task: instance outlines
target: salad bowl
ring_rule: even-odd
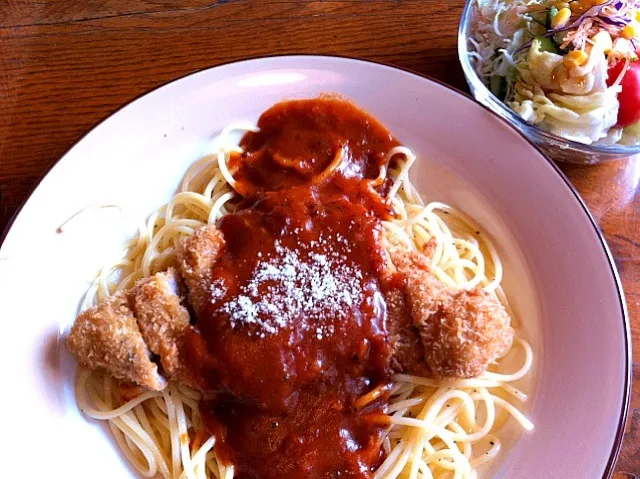
[[[575,163],[590,164],[631,157],[640,153],[640,140],[634,144],[606,143],[602,141],[595,142],[588,144],[561,136],[528,122],[495,94],[478,75],[474,59],[474,40],[477,9],[477,0],[467,0],[462,16],[459,28],[458,43],[458,55],[468,86],[475,99],[505,119],[522,132],[555,160]]]

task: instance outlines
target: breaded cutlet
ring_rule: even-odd
[[[165,379],[159,374],[157,366],[150,359],[151,354],[143,338],[125,293],[118,293],[111,298],[85,311],[78,316],[67,339],[68,348],[81,364],[90,369],[102,368],[118,379],[131,382],[152,390],[162,390],[166,385]]]
[[[181,352],[185,335],[190,327],[190,318],[188,310],[182,305],[183,299],[180,295],[180,284],[181,279],[174,269],[170,269],[139,281],[134,287],[126,292],[143,338],[151,352],[159,356],[162,365],[163,373],[167,379],[178,380],[190,384],[189,375],[186,370]]]
[[[181,353],[185,335],[190,329],[190,318],[181,295],[181,280],[187,285],[189,299],[196,312],[203,309],[210,298],[212,281],[211,274],[212,267],[222,254],[225,244],[221,231],[209,224],[197,230],[194,235],[183,240],[178,249],[180,275],[173,269],[139,281],[133,288],[93,307],[79,315],[67,340],[68,348],[80,363],[91,369],[104,368],[116,378],[154,390],[165,388],[166,382],[151,359],[152,353],[158,356],[166,378],[194,385]],[[394,371],[438,378],[462,378],[478,376],[509,349],[514,335],[508,315],[495,295],[478,288],[467,290],[448,287],[432,275],[426,255],[388,239],[385,243],[390,262],[388,270],[383,273],[383,281],[393,282],[389,279],[398,274],[403,278],[404,286],[386,290],[389,332],[393,355],[389,365]]]
[[[166,385],[166,379],[178,380],[187,384],[192,384],[181,354],[184,337],[191,325],[188,310],[182,304],[183,299],[179,294],[180,277],[171,267],[169,270],[138,281],[132,288],[125,292],[119,293],[82,313],[77,318],[67,340],[68,348],[81,364],[91,369],[104,368],[116,378],[154,390],[162,390]],[[162,366],[162,376],[151,358],[154,353]]]
[[[206,225],[196,230],[193,235],[183,239],[178,248],[178,259],[181,273],[188,288],[189,301],[197,313],[210,300],[212,282],[211,273],[212,267],[222,254],[225,244],[224,237],[218,228],[212,225]]]
[[[414,325],[409,309],[406,303],[405,292],[401,289],[392,289],[385,292],[387,307],[390,340],[392,349],[392,354],[390,366],[393,371],[427,377],[432,376],[425,360],[425,350],[419,335],[418,329]]]
[[[480,286],[470,290],[453,288],[444,284],[431,273],[427,257],[418,251],[408,250],[404,245],[391,241],[387,241],[387,250],[393,264],[406,281],[406,297],[413,323],[418,330],[424,349],[424,358],[433,376],[437,378],[467,378],[480,376],[495,361],[509,350],[513,341],[514,331],[510,324],[510,318],[495,294],[486,292]]]
[[[180,292],[181,277],[174,269],[170,269],[139,281],[128,291],[119,293],[82,313],[77,318],[67,339],[68,348],[81,364],[91,369],[103,368],[120,380],[133,383],[152,390],[162,390],[166,385],[166,379],[178,380],[189,385],[195,385],[183,359],[183,345],[186,333],[190,330],[190,316]],[[189,296],[196,308],[208,301],[211,281],[210,275],[211,267],[221,253],[224,241],[218,229],[213,226],[205,226],[184,241],[179,249],[179,264],[189,291]],[[162,367],[163,378],[152,360],[152,354],[156,354]]]

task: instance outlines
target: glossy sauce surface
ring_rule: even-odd
[[[381,435],[388,422],[381,410],[385,397],[358,409],[356,399],[389,382],[390,348],[387,327],[387,311],[381,274],[385,265],[380,249],[381,221],[390,211],[382,196],[389,185],[380,179],[389,152],[398,142],[377,121],[349,103],[332,97],[279,103],[260,116],[258,133],[247,133],[240,143],[246,153],[233,157],[229,165],[243,199],[236,213],[223,217],[218,226],[226,239],[226,251],[212,269],[211,299],[205,311],[198,312],[198,338],[190,354],[202,388],[211,392],[200,406],[207,427],[216,437],[216,452],[222,460],[234,464],[237,478],[289,478],[370,477],[382,458]]]

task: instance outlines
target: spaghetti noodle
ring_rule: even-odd
[[[526,401],[527,395],[509,384],[524,377],[531,368],[533,354],[530,345],[519,337],[514,343],[524,351],[524,364],[517,372],[510,374],[488,372],[478,378],[443,382],[404,374],[394,375],[387,412],[390,424],[383,442],[386,458],[375,474],[376,479],[401,477],[418,478],[474,478],[478,467],[494,458],[502,447],[496,432],[509,415],[530,431],[533,426],[514,404]],[[198,408],[200,393],[173,382],[163,392],[146,392],[122,387],[106,373],[81,371],[76,386],[78,404],[83,412],[94,419],[107,421],[121,451],[138,472],[146,477],[232,479],[234,466],[225,466],[215,457],[213,437],[207,437]],[[243,152],[231,139],[233,131],[256,131],[252,125],[238,124],[224,128],[219,139],[219,153],[200,159],[188,170],[176,195],[140,226],[138,235],[127,244],[122,259],[102,269],[87,294],[85,308],[132,286],[138,280],[163,270],[175,263],[177,244],[181,238],[233,211],[238,197],[232,172],[228,167],[230,154]],[[388,177],[394,181],[388,196],[395,213],[394,219],[383,223],[387,235],[394,235],[409,247],[430,254],[432,273],[445,284],[460,288],[482,287],[489,292],[494,292],[508,309],[506,298],[501,288],[502,265],[492,244],[472,220],[460,212],[442,203],[425,204],[407,176],[416,156],[407,148],[395,147],[387,154],[397,159],[395,168],[385,168],[374,182],[380,183]],[[388,392],[375,389],[356,402],[359,408]],[[342,159],[339,152],[326,175],[334,170]]]

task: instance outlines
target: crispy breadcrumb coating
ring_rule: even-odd
[[[201,307],[209,301],[211,293],[211,271],[212,267],[222,254],[225,244],[223,236],[219,229],[212,225],[207,225],[200,228],[191,236],[184,239],[178,249],[178,258],[181,272],[189,292],[189,300],[196,312],[200,311]]]
[[[104,368],[117,379],[134,382],[150,390],[162,390],[166,385],[165,379],[159,375],[157,366],[150,359],[150,351],[145,343],[132,311],[129,307],[128,299],[124,293],[118,293],[113,298],[85,311],[78,316],[67,339],[68,349],[82,365],[90,369]]]
[[[414,324],[418,329],[424,348],[424,357],[434,377],[441,378],[467,378],[480,376],[494,362],[509,350],[513,341],[514,331],[510,324],[510,318],[495,294],[486,292],[480,286],[469,290],[452,288],[442,283],[431,273],[427,258],[421,252],[409,250],[398,243],[388,242],[387,250],[394,265],[406,280],[407,301]]]
[[[152,352],[159,356],[164,375],[169,379],[187,382],[190,376],[185,368],[182,350],[185,336],[190,327],[190,318],[188,310],[182,305],[182,301],[179,284],[181,279],[174,269],[170,268],[167,272],[160,273],[140,281],[131,289],[127,293],[128,298],[144,340]]]

